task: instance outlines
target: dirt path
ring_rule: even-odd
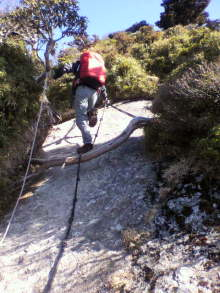
[[[11,293],[49,292],[48,288],[52,286],[50,292],[92,293],[105,292],[110,292],[109,285],[115,273],[120,272],[123,277],[129,279],[131,261],[122,244],[121,232],[128,227],[137,227],[143,220],[146,209],[143,200],[147,185],[151,183],[154,179],[151,163],[143,154],[143,130],[138,129],[131,136],[126,143],[117,149],[81,165],[79,188],[75,219],[62,258],[58,259],[61,241],[65,231],[71,207],[75,184],[77,166],[73,165],[62,169],[58,167],[51,168],[44,174],[44,179],[38,182],[34,191],[25,195],[18,207],[12,226],[0,252],[0,292]],[[47,157],[73,153],[81,142],[80,131],[76,128],[72,129],[73,121],[68,121],[53,128],[46,140],[43,147],[42,156]],[[122,132],[132,118],[110,107],[106,112],[99,136],[96,142],[97,146],[113,138]],[[120,108],[138,116],[150,117],[151,113],[144,109],[146,102],[140,101],[119,105]],[[3,233],[10,214],[0,226],[1,237]],[[132,288],[132,281],[128,279],[128,287]],[[97,132],[95,127],[93,133]]]

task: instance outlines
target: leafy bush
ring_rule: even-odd
[[[148,72],[149,64],[150,59],[149,58],[151,50],[151,47],[153,43],[161,38],[162,32],[158,32],[153,30],[154,29],[150,26],[145,26],[141,28],[139,32],[135,33],[133,36],[133,43],[131,48],[130,51],[131,56],[138,60],[144,69]]]
[[[121,54],[126,54],[130,53],[130,50],[132,46],[134,40],[132,34],[124,32],[119,32],[114,35],[114,39],[116,40],[116,48],[118,53]]]
[[[126,28],[126,32],[135,33],[135,32],[140,30],[140,29],[144,27],[149,26],[145,20],[143,20],[139,22],[134,24],[130,27],[127,29]]]
[[[195,65],[196,64],[200,64],[205,61],[215,61],[219,55],[220,49],[220,32],[212,31],[207,28],[197,28],[197,29],[189,27],[184,28],[180,26],[177,26],[164,32],[163,36],[159,39],[153,42],[149,50],[150,53],[147,59],[145,60],[146,64],[146,69],[150,70],[154,74],[158,76],[163,79],[168,78],[178,72],[183,72],[185,69]]]
[[[149,25],[141,27],[141,29],[134,35],[135,41],[136,42],[140,44],[143,43],[149,46],[150,45],[155,41],[159,39],[162,35],[163,34],[162,32],[154,31],[153,27]]]
[[[57,111],[59,111],[61,115],[65,115],[65,111],[66,113],[72,106],[71,107],[72,97],[72,85],[73,75],[69,74],[65,74],[60,78],[52,82],[48,92],[48,98],[51,103],[52,107]]]
[[[154,124],[150,130],[146,128],[146,142],[151,144],[150,148],[156,150],[159,155],[172,155],[177,156],[186,153],[190,153],[193,148],[196,141],[204,139],[208,139],[211,130],[220,123],[220,70],[217,64],[209,64],[205,63],[195,67],[194,70],[188,69],[181,77],[165,83],[159,89],[158,96],[153,103],[152,110],[156,115]]]
[[[118,42],[114,39],[105,39],[96,43],[94,47],[93,46],[94,50],[95,51],[103,56],[104,58],[109,55],[114,55],[118,53],[116,47],[116,43]]]
[[[119,32],[114,34],[114,38],[99,41],[94,45],[93,49],[99,53],[104,57],[108,71],[108,89],[112,97],[121,96],[122,100],[131,97],[151,97],[155,89],[155,79],[150,76],[156,76],[162,80],[167,80],[170,78],[174,78],[177,74],[181,75],[187,68],[200,64],[206,60],[213,61],[219,56],[220,48],[220,32],[212,31],[207,28],[196,28],[192,26],[184,27],[180,25],[161,32],[155,32],[151,26],[144,26],[138,31],[134,33]],[[72,60],[71,53],[66,51],[60,59],[61,62]]]
[[[1,147],[4,147],[5,143],[9,136],[12,136],[20,131],[29,124],[29,122],[38,110],[38,101],[37,96],[39,93],[41,88],[35,81],[33,77],[36,73],[34,65],[23,47],[23,42],[10,41],[7,43],[0,44],[0,80],[1,84],[0,93],[0,143]]]
[[[59,54],[58,59],[58,63],[61,64],[71,63],[74,62],[79,59],[80,55],[80,52],[74,47],[70,47],[68,48],[67,48],[63,50],[62,49],[60,53]]]
[[[157,84],[158,80],[156,77],[147,75],[137,60],[131,57],[127,57],[119,55],[115,56],[110,55],[106,60],[108,71],[107,85],[110,96],[113,100],[122,99],[147,98],[151,98],[157,88]]]
[[[220,125],[216,125],[213,129],[212,128],[208,136],[199,140],[196,140],[194,144],[194,149],[193,153],[194,153],[197,159],[197,164],[199,164],[200,168],[200,169],[204,170],[210,174],[213,177],[220,179]]]
[[[39,103],[38,98],[41,88],[34,79],[38,72],[37,71],[35,65],[26,50],[23,42],[17,39],[12,39],[0,44],[0,81],[1,85],[0,92],[0,167],[0,188],[1,192],[0,213],[10,204],[13,197],[11,193],[11,188],[13,184],[17,179],[19,171],[19,166],[26,158],[31,142],[30,140],[33,134],[30,126],[32,125],[39,109]]]

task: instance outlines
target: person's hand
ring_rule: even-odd
[[[111,103],[110,98],[109,100],[106,96],[105,103],[107,107],[111,106]]]

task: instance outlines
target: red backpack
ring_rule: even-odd
[[[103,58],[100,54],[90,51],[86,51],[81,55],[80,60],[80,82],[89,86],[97,90],[100,86],[105,85],[106,79],[106,70]]]

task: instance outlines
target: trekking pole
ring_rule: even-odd
[[[98,135],[102,121],[103,121],[104,114],[106,109],[109,105],[109,100],[106,98],[105,100],[104,107],[101,118],[100,119],[99,125],[96,133],[95,136],[93,143],[94,145],[96,140],[96,139],[98,136]]]

